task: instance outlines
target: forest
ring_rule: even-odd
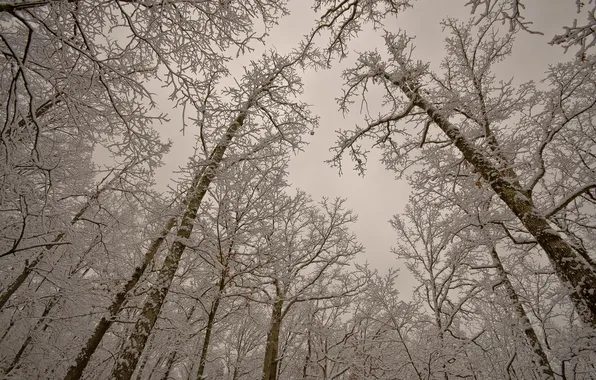
[[[411,11],[434,12],[432,0],[0,0],[0,379],[237,380],[456,380],[588,380],[596,377],[596,0],[560,0],[573,14],[546,32],[534,17],[553,4],[535,0],[449,0],[449,7],[460,9],[462,17],[441,17],[433,62],[424,59],[418,37],[404,26]],[[353,184],[372,199],[378,186],[367,174],[376,166],[407,187],[381,206],[395,216],[376,219],[368,229],[389,225],[392,248],[379,252],[381,265],[367,262],[377,248],[363,244],[357,233],[358,217],[350,199],[324,188],[325,197],[314,196],[296,187],[290,178],[295,158],[315,154],[319,166],[333,169],[334,176],[351,173],[363,177]],[[542,37],[531,54],[553,50],[562,59],[544,62],[532,81],[502,68],[517,55],[520,40]],[[338,122],[328,126],[305,91],[305,82],[335,78],[342,84],[318,94],[331,99]],[[322,153],[308,150],[327,130],[335,136]],[[289,25],[301,30],[295,40],[280,34],[276,28]],[[308,181],[316,183],[323,177],[313,168]],[[174,155],[182,156],[180,165],[171,163]],[[431,18],[412,21],[423,26]]]

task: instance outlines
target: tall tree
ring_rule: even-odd
[[[304,193],[299,192],[293,197],[281,195],[275,200],[276,208],[283,210],[280,216],[274,218],[265,237],[267,244],[259,255],[270,264],[254,272],[254,279],[246,284],[259,290],[262,294],[249,297],[258,302],[264,302],[269,305],[271,313],[263,363],[262,380],[277,380],[279,373],[279,359],[280,336],[283,321],[297,303],[328,299],[347,297],[357,292],[364,284],[355,273],[349,273],[342,270],[356,254],[362,251],[362,247],[348,228],[355,221],[355,217],[351,211],[345,209],[343,200],[338,199],[334,201],[322,200],[319,210]],[[258,278],[263,278],[267,282],[263,283]]]
[[[198,167],[187,190],[182,213],[176,234],[176,239],[170,248],[158,275],[157,283],[150,291],[133,330],[128,339],[128,343],[124,345],[112,373],[112,377],[119,379],[130,379],[134,371],[145,344],[156,321],[183,253],[186,247],[185,241],[190,238],[199,207],[211,183],[216,176],[227,150],[234,143],[241,146],[238,142],[248,145],[248,154],[261,145],[276,142],[287,144],[290,148],[299,149],[302,135],[312,127],[311,123],[315,121],[308,113],[304,105],[296,102],[292,98],[298,95],[301,90],[300,80],[293,68],[301,58],[300,54],[290,58],[284,58],[274,54],[265,57],[259,62],[254,62],[239,84],[239,88],[227,90],[232,102],[230,106],[220,109],[214,108],[215,112],[209,118],[223,114],[231,117],[228,125],[222,127],[223,131],[203,166]],[[218,125],[217,119],[212,119],[214,125]]]
[[[453,329],[457,323],[459,315],[467,310],[469,301],[478,295],[484,289],[469,269],[468,258],[471,252],[463,246],[453,243],[453,216],[446,213],[444,205],[418,202],[412,197],[403,214],[404,218],[395,215],[390,223],[397,233],[397,246],[393,250],[399,258],[404,260],[407,268],[420,284],[415,293],[416,299],[420,299],[425,303],[431,314],[431,319],[436,335],[437,346],[430,356],[428,372],[435,378],[441,375],[444,379],[450,378],[450,369],[448,364],[456,361],[459,342],[451,339]]]
[[[275,213],[281,211],[268,208],[269,203],[267,199],[273,194],[284,191],[287,185],[284,179],[286,174],[287,158],[280,155],[277,161],[272,161],[267,157],[263,159],[252,159],[233,163],[234,167],[229,168],[224,175],[217,178],[214,189],[210,195],[217,205],[211,223],[199,219],[202,229],[212,224],[215,236],[199,252],[203,261],[216,272],[214,277],[215,285],[212,292],[204,293],[205,300],[212,295],[211,301],[206,302],[207,322],[199,355],[197,379],[207,378],[205,374],[207,359],[215,324],[220,322],[217,318],[220,305],[234,295],[233,284],[239,281],[238,277],[246,275],[262,265],[252,257],[255,253],[249,248],[262,232],[261,224],[263,220],[273,218]]]
[[[551,212],[543,208],[540,192],[546,172],[560,173],[557,166],[547,167],[545,162],[551,149],[556,149],[555,138],[560,134],[581,132],[593,112],[596,102],[593,96],[584,96],[593,85],[591,80],[580,80],[570,87],[566,82],[554,81],[559,70],[553,70],[549,76],[554,88],[538,97],[531,84],[522,85],[516,95],[510,82],[498,82],[491,72],[491,67],[509,56],[514,31],[501,35],[496,28],[499,13],[497,8],[478,25],[457,23],[453,20],[445,20],[445,27],[453,34],[447,41],[448,55],[443,64],[444,74],[433,73],[427,65],[412,59],[411,39],[403,33],[396,34],[386,33],[385,38],[389,60],[385,60],[378,51],[362,54],[355,67],[344,72],[347,89],[340,101],[340,107],[345,110],[370,82],[380,83],[387,92],[386,98],[391,107],[384,116],[367,119],[367,127],[340,133],[333,161],[339,164],[344,152],[349,152],[361,170],[366,159],[366,151],[355,143],[364,137],[371,138],[385,150],[384,160],[388,166],[398,169],[412,159],[407,153],[431,140],[426,136],[435,125],[479,175],[479,186],[489,186],[542,248],[553,266],[561,282],[566,286],[579,314],[587,325],[596,327],[596,294],[590,290],[596,287],[596,271],[563,235],[554,229],[549,219]],[[526,159],[522,151],[511,150],[509,144],[501,145],[504,136],[510,136],[501,127],[503,122],[510,120],[520,113],[528,115],[528,119],[538,120],[529,116],[536,107],[545,107],[538,117],[539,142]],[[554,209],[559,210],[588,192],[592,185],[593,170],[592,157],[586,162],[580,153],[574,157],[575,166],[582,167],[587,176],[580,178],[574,176],[575,185],[572,191],[563,191]],[[576,78],[594,74],[584,62],[578,61],[569,65]],[[406,121],[419,127],[421,136],[416,143],[402,123]],[[530,170],[522,170],[516,160],[522,160]],[[524,119],[517,127],[533,126]],[[347,20],[353,25],[358,25],[363,20]],[[584,152],[585,148],[578,146],[575,152]],[[401,140],[397,138],[399,134],[410,137]],[[341,11],[331,9],[330,13]],[[338,35],[340,39],[349,37]]]

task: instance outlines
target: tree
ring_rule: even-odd
[[[213,224],[214,234],[211,244],[203,244],[207,246],[199,250],[201,259],[216,272],[214,291],[211,301],[205,308],[208,317],[198,363],[197,379],[206,378],[205,372],[208,353],[215,324],[220,305],[226,298],[233,297],[235,292],[233,288],[239,277],[247,275],[262,264],[251,258],[254,254],[249,248],[262,232],[260,225],[264,219],[275,217],[271,214],[280,210],[269,210],[267,200],[272,193],[283,192],[287,185],[284,179],[287,162],[285,157],[280,156],[278,161],[251,159],[237,163],[226,171],[226,175],[220,177],[215,181],[216,186],[211,196],[217,204],[217,209],[212,217],[213,221],[209,223],[199,220],[201,228]],[[203,299],[211,295],[205,291]]]
[[[299,149],[301,142],[301,136],[314,120],[308,114],[304,105],[291,101],[300,91],[300,83],[293,66],[299,62],[301,55],[290,58],[282,58],[274,54],[269,57],[265,56],[260,62],[254,62],[251,69],[246,71],[239,88],[227,90],[234,105],[222,109],[214,108],[215,112],[209,118],[223,114],[233,115],[219,140],[213,148],[204,166],[197,169],[188,188],[175,240],[172,244],[158,275],[157,283],[150,291],[133,330],[121,352],[112,373],[113,377],[119,379],[130,379],[164,302],[181,257],[186,247],[185,241],[190,238],[199,207],[224,158],[225,153],[238,136],[241,143],[248,144],[250,151],[260,147],[249,144],[255,133],[260,132],[259,122],[270,131],[261,132],[256,138],[256,144],[267,144],[281,140],[282,144],[288,144],[290,148]]]
[[[310,200],[303,192],[299,192],[293,197],[281,195],[274,200],[275,208],[281,210],[280,216],[273,218],[265,239],[267,244],[259,255],[270,264],[254,272],[254,279],[244,285],[258,290],[261,295],[247,296],[257,301],[267,303],[271,309],[270,322],[265,349],[262,378],[266,380],[278,379],[280,355],[279,357],[280,335],[283,321],[297,303],[346,297],[355,294],[363,285],[355,274],[345,273],[341,270],[362,249],[348,229],[355,217],[350,210],[345,210],[343,200],[322,201],[319,210],[312,205]]]
[[[340,198],[314,202],[308,194],[291,189],[286,175],[291,153],[299,152],[318,121],[301,101],[302,77],[319,69],[338,68],[335,58],[346,59],[359,32],[391,27],[389,19],[420,3],[408,0],[314,0],[315,27],[291,53],[283,57],[268,46],[271,27],[287,12],[287,1],[113,0],[100,3],[88,0],[13,1],[0,4],[0,312],[0,370],[6,378],[78,378],[155,379],[181,378],[343,380],[368,379],[590,379],[596,368],[596,239],[594,217],[596,202],[595,108],[594,1],[576,3],[579,16],[549,41],[576,54],[567,62],[550,66],[540,84],[499,77],[496,67],[510,56],[520,34],[540,34],[525,8],[540,6],[528,0],[466,0],[461,6],[472,13],[469,20],[444,19],[445,56],[439,67],[416,61],[413,41],[405,31],[384,33],[385,50],[362,53],[344,73],[345,86],[339,109],[352,116],[355,101],[361,101],[366,126],[339,131],[331,162],[340,167],[347,155],[363,175],[370,148],[380,148],[382,164],[410,182],[410,204],[390,221],[398,236],[395,251],[417,283],[413,293],[396,290],[404,282],[395,269],[379,272],[352,262],[364,250],[351,231],[357,217]],[[166,192],[155,191],[153,175],[172,144],[163,142],[155,127],[170,120],[160,110],[173,106],[180,115],[177,128],[196,139],[195,149]],[[244,75],[232,78],[233,64],[247,58],[259,42],[268,50],[244,68]],[[385,99],[371,104],[379,89]]]
[[[397,246],[393,250],[397,256],[405,261],[406,266],[420,284],[415,292],[416,298],[424,302],[430,311],[433,328],[436,334],[438,347],[430,354],[428,371],[434,378],[433,372],[443,373],[443,378],[448,379],[451,369],[449,364],[456,361],[459,346],[461,342],[451,339],[461,314],[467,311],[469,302],[483,291],[483,287],[470,270],[468,257],[472,252],[462,245],[454,243],[454,233],[458,228],[454,223],[454,217],[445,211],[445,205],[421,202],[411,198],[404,212],[404,219],[396,215],[390,222],[397,234]]]
[[[371,83],[380,83],[387,91],[386,99],[390,108],[383,117],[367,119],[367,127],[340,133],[333,162],[339,164],[343,153],[348,151],[361,169],[366,159],[366,151],[355,143],[364,137],[371,138],[385,150],[384,159],[387,165],[399,169],[409,159],[407,155],[416,145],[423,146],[427,141],[427,135],[432,125],[436,126],[470,166],[480,175],[479,186],[489,186],[542,248],[553,266],[561,282],[566,286],[578,312],[587,325],[596,326],[596,295],[591,291],[596,285],[596,271],[565,237],[555,230],[549,220],[551,212],[541,207],[541,184],[549,188],[545,175],[549,171],[557,174],[559,167],[545,167],[545,160],[553,146],[552,142],[559,133],[580,133],[593,111],[594,97],[584,97],[591,81],[582,81],[570,87],[568,83],[554,82],[556,89],[544,93],[545,97],[531,96],[540,93],[529,84],[522,85],[515,96],[511,82],[497,82],[490,67],[505,58],[510,52],[513,31],[500,37],[494,26],[501,14],[496,10],[486,16],[480,25],[469,24],[463,25],[451,20],[445,21],[445,27],[452,31],[452,37],[447,40],[448,55],[443,64],[445,74],[435,74],[425,64],[412,60],[411,41],[404,33],[384,35],[390,60],[385,61],[377,51],[361,55],[355,67],[344,72],[347,89],[340,101],[340,108],[346,110],[361,90]],[[499,143],[505,133],[499,126],[521,113],[538,122],[542,130],[540,143],[525,161],[520,154]],[[573,179],[580,182],[572,191],[558,195],[557,210],[564,208],[592,187],[592,164],[582,161],[581,153],[575,157],[574,166],[583,167],[588,177]],[[399,124],[404,121],[420,126],[421,136],[416,144],[412,137],[399,141],[396,134],[406,135],[406,128]],[[587,66],[581,61],[572,64],[574,74],[582,77],[589,75]],[[537,118],[530,116],[536,107],[545,107]],[[518,160],[523,160],[530,169],[520,171]],[[556,77],[556,69],[550,76],[551,80]],[[575,151],[584,152],[585,148],[577,147]],[[338,35],[334,41],[349,36]],[[529,124],[522,120],[519,127]],[[348,20],[352,24],[360,21]]]

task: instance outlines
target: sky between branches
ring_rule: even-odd
[[[393,215],[402,211],[408,199],[409,189],[406,179],[399,180],[378,161],[379,155],[373,150],[370,156],[365,177],[360,177],[352,170],[353,164],[345,159],[342,176],[324,160],[331,158],[329,149],[336,141],[336,129],[351,129],[355,124],[364,125],[357,103],[349,115],[342,115],[335,101],[342,93],[341,71],[353,63],[358,52],[384,48],[381,32],[367,28],[350,45],[353,50],[345,61],[334,65],[333,69],[325,71],[309,71],[304,76],[305,93],[302,99],[312,105],[312,109],[320,118],[320,124],[314,135],[308,136],[309,146],[291,160],[289,180],[293,187],[306,191],[315,199],[340,197],[349,199],[347,204],[360,216],[354,230],[367,252],[358,258],[359,263],[366,262],[383,272],[390,267],[403,268],[398,284],[403,296],[409,296],[413,282],[406,270],[390,251],[395,241],[395,234],[388,222]],[[572,59],[574,52],[570,51],[565,55],[560,47],[548,45],[553,35],[562,31],[561,25],[570,25],[576,17],[574,0],[532,0],[527,2],[526,16],[543,35],[517,34],[512,56],[496,68],[496,73],[503,81],[513,77],[516,83],[532,80],[539,81],[550,64]],[[465,23],[470,18],[470,7],[464,7],[465,0],[418,0],[413,8],[404,12],[396,19],[386,19],[385,29],[394,32],[401,29],[416,37],[414,57],[430,64],[436,70],[444,55],[443,43],[446,36],[439,23],[446,17],[454,17]],[[289,0],[290,15],[280,19],[279,25],[271,31],[265,46],[255,46],[254,52],[233,61],[230,67],[231,72],[239,77],[250,60],[258,58],[265,49],[275,48],[280,53],[290,52],[311,29],[316,17],[309,0]],[[181,109],[168,108],[167,94],[156,87],[155,92],[162,112],[169,114],[170,122],[158,127],[163,136],[173,141],[173,148],[165,159],[165,165],[160,169],[156,180],[159,189],[165,189],[176,176],[176,172],[193,153],[194,139],[192,125],[187,126],[184,137],[181,132]]]

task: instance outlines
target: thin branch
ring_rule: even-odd
[[[544,213],[545,217],[549,218],[553,216],[566,207],[570,203],[575,199],[580,196],[584,193],[596,187],[596,183],[590,183],[592,184],[585,185],[569,195],[564,199],[556,206],[548,210]]]

